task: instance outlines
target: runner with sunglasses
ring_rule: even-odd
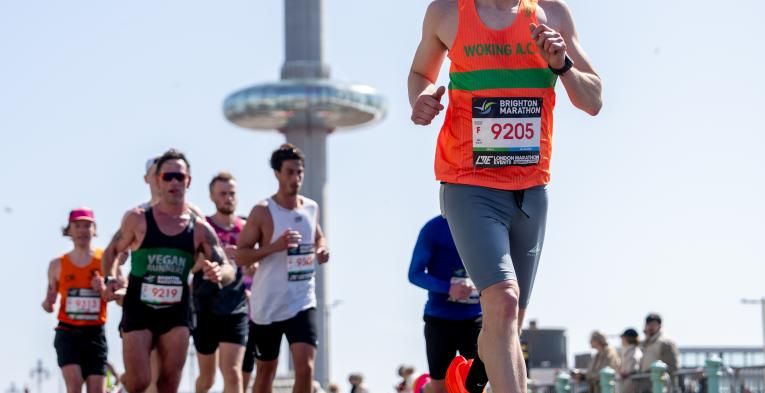
[[[149,201],[142,203],[137,207],[141,209],[146,209],[159,202],[159,177],[158,177],[156,164],[160,157],[159,156],[148,159],[145,165],[146,172],[144,176],[144,181],[149,187],[150,193],[150,197]],[[187,201],[186,204],[189,209],[195,214],[201,217],[205,215],[198,207]]]
[[[156,165],[160,156],[148,158],[145,164],[145,172],[143,178],[144,182],[149,186],[150,196],[149,200],[139,205],[137,209],[144,211],[159,202],[158,176],[156,172]],[[156,385],[159,374],[159,356],[155,347],[151,353],[150,359],[151,371],[151,382],[149,386],[146,390],[146,393],[157,393]],[[126,263],[130,253],[126,252],[119,255],[118,260],[120,266]],[[115,302],[121,305],[124,297],[124,289],[115,294]],[[187,203],[188,208],[199,216],[204,215],[197,207],[188,202]],[[123,275],[121,269],[118,268],[117,273],[116,280],[123,280],[127,279]],[[128,216],[132,210],[125,215]]]
[[[130,393],[144,392],[149,385],[151,374],[149,359],[152,348],[157,347],[160,360],[160,371],[156,389],[161,393],[176,392],[179,386],[189,341],[191,322],[190,293],[187,283],[190,273],[200,272],[206,280],[225,286],[235,278],[235,270],[228,260],[214,231],[204,219],[191,212],[185,200],[185,193],[191,182],[190,166],[185,156],[176,150],[169,150],[157,160],[155,172],[158,176],[159,202],[146,209],[135,208],[127,213],[119,229],[104,252],[102,269],[110,274],[106,279],[106,296],[111,299],[122,283],[112,278],[117,269],[116,256],[132,249],[132,265],[123,306],[123,317],[121,328],[123,335],[123,358],[125,366],[124,384]]]

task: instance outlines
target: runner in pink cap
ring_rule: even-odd
[[[85,207],[81,207],[72,210],[69,215],[69,219],[68,222],[71,223],[75,221],[88,221],[95,222],[95,217],[93,211],[89,208]]]
[[[96,232],[94,215],[91,209],[83,207],[70,211],[68,221],[63,230],[63,235],[71,240],[73,247],[70,251],[60,254],[48,264],[46,295],[41,307],[48,313],[53,313],[58,302],[57,323],[55,330],[54,347],[56,351],[57,361],[68,392],[82,391],[84,385],[89,393],[105,393],[106,360],[108,351],[104,327],[106,320],[107,302],[102,296],[105,289],[101,264],[102,250],[94,247],[91,243]]]

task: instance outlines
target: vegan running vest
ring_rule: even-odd
[[[106,323],[106,304],[98,293],[92,289],[91,281],[94,275],[102,273],[101,263],[102,249],[96,249],[88,265],[81,267],[74,264],[68,254],[60,256],[59,292],[61,299],[58,316],[58,321],[75,326],[100,326]]]
[[[445,119],[438,138],[435,162],[436,178],[442,182],[471,185],[508,190],[518,190],[549,183],[556,78],[546,63],[537,53],[537,45],[531,38],[530,23],[539,24],[536,16],[537,0],[521,0],[516,17],[511,25],[501,30],[490,29],[481,20],[473,0],[458,0],[458,28],[454,43],[447,54],[451,61],[449,91],[449,103]]]
[[[187,284],[190,271],[194,264],[194,222],[193,215],[188,224],[180,233],[174,236],[168,236],[161,232],[153,214],[153,207],[145,210],[146,226],[146,234],[139,248],[131,253],[131,267],[126,301],[141,303],[153,308],[166,308],[175,306],[188,307],[189,303],[189,289]]]

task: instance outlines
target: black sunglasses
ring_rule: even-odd
[[[173,180],[178,180],[179,182],[183,182],[187,179],[187,175],[183,173],[177,172],[165,172],[160,175],[161,180],[165,181],[166,182],[170,182]]]

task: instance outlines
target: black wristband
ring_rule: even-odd
[[[564,64],[562,68],[556,69],[548,65],[548,67],[554,74],[559,75],[559,76],[564,74],[572,68],[574,64],[570,58],[567,54],[565,55]]]

